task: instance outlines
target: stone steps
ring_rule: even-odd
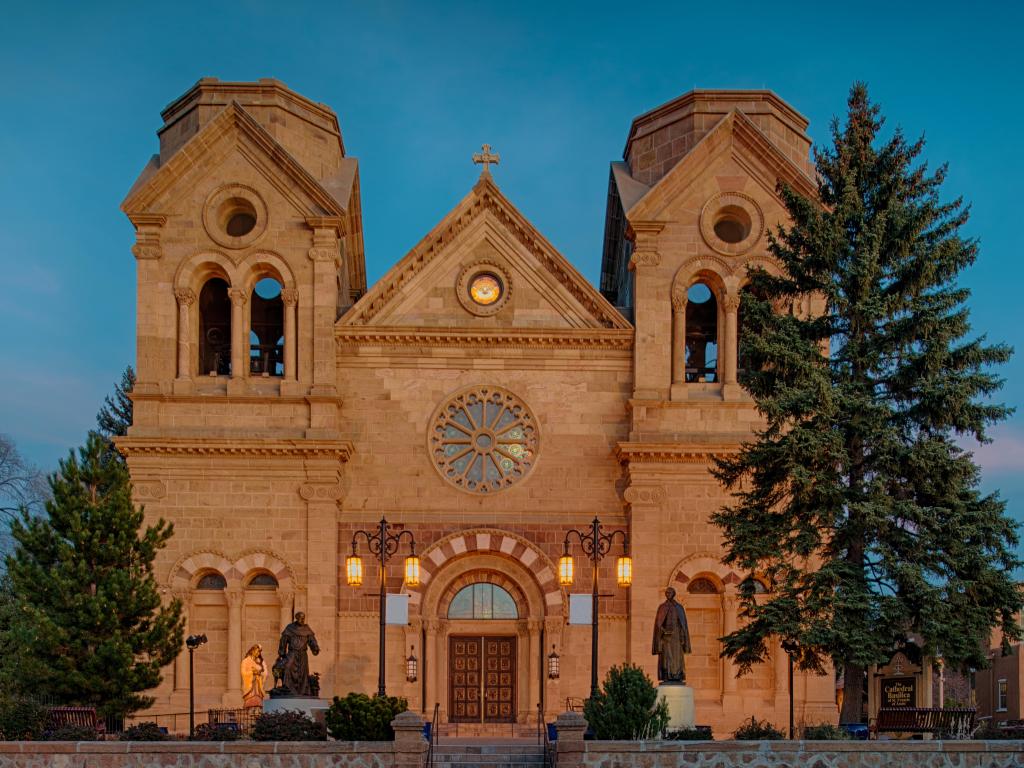
[[[541,768],[544,764],[544,748],[535,744],[463,744],[445,745],[436,745],[433,754],[433,768]]]

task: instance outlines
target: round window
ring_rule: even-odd
[[[229,184],[214,191],[207,200],[203,210],[203,219],[204,227],[212,239],[220,245],[231,248],[242,248],[252,244],[263,234],[267,226],[267,210],[264,202],[254,189],[241,184]]]
[[[511,283],[507,270],[500,266],[496,259],[484,259],[473,262],[462,269],[457,281],[456,290],[459,302],[469,313],[482,317],[494,315],[508,303],[511,292]]]
[[[482,306],[492,305],[501,298],[502,290],[502,286],[500,281],[496,276],[487,273],[483,273],[474,277],[470,282],[469,293],[473,301]]]
[[[447,482],[462,490],[483,494],[502,490],[522,480],[530,471],[535,463],[539,442],[536,421],[529,409],[517,396],[500,387],[480,386],[463,391],[449,398],[435,413],[428,436],[428,445],[434,467]]]
[[[713,250],[725,255],[735,256],[747,252],[760,240],[764,226],[764,218],[759,206],[752,197],[738,192],[717,194],[708,200],[703,207],[700,218],[701,233],[705,241]]]

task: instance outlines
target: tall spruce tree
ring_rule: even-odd
[[[727,562],[767,577],[771,595],[755,600],[750,580],[740,592],[745,625],[723,639],[723,654],[734,658],[742,671],[767,658],[768,646],[780,637],[796,639],[800,667],[819,670],[827,658],[844,670],[845,694],[841,721],[859,721],[866,666],[885,661],[911,631],[922,635],[928,653],[940,649],[948,663],[985,664],[982,646],[994,624],[1011,640],[1021,634],[1013,619],[1023,600],[1014,580],[1016,529],[998,496],[979,493],[979,468],[955,440],[960,435],[986,441],[986,427],[1008,416],[1008,409],[989,400],[1003,382],[990,368],[1009,359],[1011,349],[969,337],[968,291],[956,285],[958,274],[976,259],[978,243],[959,234],[969,214],[961,200],[939,201],[945,166],[932,173],[918,161],[924,140],[908,143],[899,130],[886,142],[879,135],[883,122],[863,83],[849,93],[847,123],[832,122],[833,147],[815,151],[820,200],[806,199],[785,186],[779,187],[792,223],[771,238],[770,250],[785,271],[781,277],[755,271],[745,300],[741,350],[749,371],[742,377],[766,424],[737,454],[718,460],[715,475],[734,492],[734,502],[713,516],[725,535]],[[784,311],[803,303],[804,311]]]
[[[133,413],[133,403],[130,397],[136,382],[136,376],[132,366],[127,366],[122,374],[120,382],[116,383],[113,394],[105,397],[104,402],[96,416],[97,426],[97,432],[106,440],[108,447],[108,457],[122,463],[124,459],[114,445],[114,439],[127,434],[128,428],[132,425]]]
[[[172,526],[161,519],[143,529],[143,510],[132,503],[127,469],[122,462],[108,460],[108,441],[91,432],[84,447],[60,463],[59,471],[49,478],[53,498],[46,503],[48,518],[34,518],[26,514],[11,527],[17,550],[7,558],[8,576],[17,609],[6,611],[0,646],[4,652],[2,679],[15,688],[68,704],[92,705],[103,715],[123,715],[147,706],[154,700],[142,693],[161,682],[160,668],[172,662],[181,648],[183,633],[180,602],[162,603],[153,573],[153,559],[172,534]]]

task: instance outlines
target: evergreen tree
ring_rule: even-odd
[[[162,606],[153,572],[153,559],[172,534],[172,526],[161,519],[142,530],[144,514],[132,504],[128,471],[122,462],[106,460],[108,445],[97,433],[90,433],[86,445],[60,463],[60,470],[49,478],[53,499],[47,502],[48,520],[25,515],[11,527],[17,550],[6,560],[11,589],[17,603],[15,610],[4,610],[0,638],[3,655],[3,678],[16,688],[65,703],[95,706],[102,715],[123,715],[152,704],[152,698],[141,694],[161,682],[160,668],[172,662],[182,645],[183,625],[179,601]]]
[[[978,244],[959,233],[969,214],[961,200],[939,201],[945,166],[932,173],[918,161],[924,140],[908,143],[898,130],[887,142],[878,137],[883,121],[863,84],[851,88],[846,125],[832,121],[832,148],[815,151],[820,200],[809,200],[783,186],[779,187],[793,224],[770,239],[770,249],[786,273],[781,278],[755,271],[744,305],[742,352],[749,368],[743,379],[766,424],[738,454],[718,460],[715,475],[734,492],[734,503],[713,516],[725,535],[727,562],[767,578],[771,595],[756,602],[751,579],[741,588],[744,627],[723,638],[723,654],[734,658],[742,671],[767,658],[768,646],[780,637],[796,640],[800,667],[820,670],[826,658],[845,671],[845,696],[841,721],[859,721],[865,667],[885,661],[910,632],[921,633],[928,653],[940,648],[948,663],[985,664],[982,646],[992,626],[1000,625],[1007,640],[1021,636],[1012,618],[1023,602],[1015,581],[1017,531],[998,496],[978,492],[979,470],[955,438],[966,435],[985,442],[987,426],[1008,416],[1008,409],[988,400],[1003,384],[990,368],[1009,359],[1011,349],[969,337],[968,291],[955,284],[959,272],[976,260]]]
[[[122,375],[120,382],[115,384],[114,394],[105,397],[104,402],[96,417],[98,433],[108,442],[110,455],[123,462],[123,458],[113,446],[113,438],[126,435],[128,428],[132,425],[133,413],[133,405],[130,395],[134,388],[136,381],[136,376],[132,366],[127,366]]]

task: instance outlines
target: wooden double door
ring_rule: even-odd
[[[516,655],[517,645],[515,636],[451,636],[449,640],[449,721],[468,723],[515,723],[516,707]]]

